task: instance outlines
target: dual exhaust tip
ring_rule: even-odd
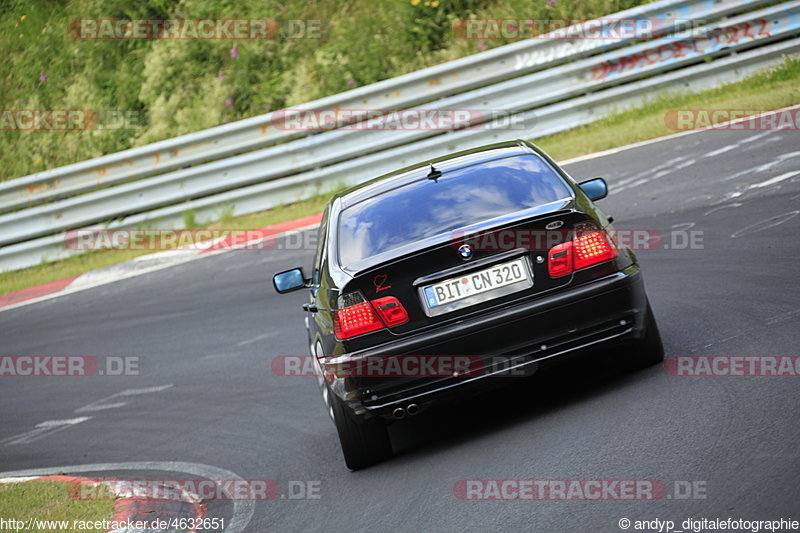
[[[404,419],[406,415],[412,416],[416,415],[419,411],[419,405],[412,403],[407,406],[406,408],[400,407],[395,408],[392,413],[394,418],[398,420]]]

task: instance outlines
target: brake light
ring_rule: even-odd
[[[338,300],[339,309],[334,312],[334,329],[336,338],[340,340],[348,339],[381,329],[401,324],[408,321],[408,314],[400,302],[394,297],[384,297],[368,302],[360,292],[354,292],[341,296]]]
[[[395,297],[389,296],[370,301],[380,316],[386,324],[389,327],[401,324],[407,322],[409,318],[407,312],[399,301]]]
[[[582,235],[572,240],[552,247],[548,255],[548,271],[551,277],[559,277],[612,259],[617,256],[617,250],[603,231],[594,231]]]
[[[385,327],[372,306],[367,302],[363,302],[337,310],[334,314],[334,328],[336,337],[341,340],[350,338],[374,331]]]
[[[577,237],[573,240],[573,247],[574,269],[579,270],[612,259],[617,256],[617,250],[610,242],[605,232],[596,231]]]

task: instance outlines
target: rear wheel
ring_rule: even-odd
[[[349,408],[343,404],[342,400],[328,388],[328,394],[341,446],[347,467],[352,470],[357,470],[385,460],[393,455],[387,425],[380,419],[372,419],[357,423]]]

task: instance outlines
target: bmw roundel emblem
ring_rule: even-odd
[[[465,244],[461,246],[460,246],[458,250],[459,254],[460,255],[462,259],[467,260],[471,258],[473,254],[472,247],[466,244]]]

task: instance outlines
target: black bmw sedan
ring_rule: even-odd
[[[387,424],[416,414],[441,398],[451,400],[508,382],[508,376],[529,376],[539,363],[606,347],[642,366],[663,360],[660,336],[644,290],[642,275],[634,253],[617,241],[609,219],[593,202],[607,195],[606,181],[598,178],[578,184],[539,148],[525,141],[512,141],[445,156],[390,173],[336,195],[327,204],[319,230],[317,250],[309,276],[301,267],[276,274],[272,280],[278,293],[308,289],[310,302],[304,305],[310,348],[324,400],[335,423],[348,468],[359,469],[391,456],[392,451]]]

